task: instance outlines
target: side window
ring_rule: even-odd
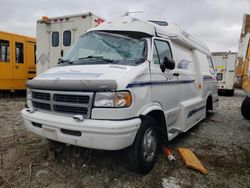
[[[24,53],[23,48],[24,50],[23,45],[23,43],[16,42],[15,44],[16,54],[15,53],[16,57],[16,63],[20,63],[20,64],[24,63]]]
[[[58,47],[59,45],[59,32],[55,31],[57,32],[52,32],[52,46],[54,47]]]
[[[170,47],[168,43],[168,42],[157,40],[155,40],[155,43],[159,57],[160,61],[160,63],[163,63],[164,57],[172,57],[172,55]]]
[[[71,44],[71,31],[69,30],[65,31],[63,33],[63,45],[66,46],[70,46]]]
[[[154,43],[153,54],[153,60],[154,64],[160,64],[159,58],[156,48],[155,44]]]
[[[5,40],[0,40],[0,62],[10,62],[10,52],[9,41]]]
[[[209,65],[209,70],[211,74],[215,75],[215,72],[213,63],[210,57],[207,57]]]

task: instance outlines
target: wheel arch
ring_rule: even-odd
[[[144,117],[147,116],[153,119],[155,122],[158,134],[160,137],[160,141],[163,142],[168,141],[167,132],[166,121],[164,113],[162,109],[163,108],[155,107],[157,106],[149,108],[143,112],[140,116],[141,119],[143,120]]]

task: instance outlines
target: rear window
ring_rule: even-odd
[[[217,80],[220,81],[223,79],[223,74],[221,73],[217,73]]]
[[[67,30],[63,32],[63,45],[66,46],[70,46],[71,44],[71,31],[69,30]]]
[[[59,45],[59,32],[55,31],[57,32],[52,32],[52,46],[54,47],[58,47]]]

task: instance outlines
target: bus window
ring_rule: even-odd
[[[23,64],[24,62],[23,43],[19,43],[17,42],[15,43],[16,51],[16,63],[18,63]]]
[[[10,54],[9,41],[5,40],[0,40],[0,62],[10,62]]]

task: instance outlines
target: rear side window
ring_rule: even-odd
[[[9,41],[5,40],[1,40],[0,38],[0,62],[10,62],[10,52]]]
[[[71,31],[69,30],[67,30],[63,32],[63,45],[66,46],[70,46],[71,44]]]
[[[56,32],[52,32],[52,46],[54,47],[58,47],[59,45],[59,32],[55,31]]]
[[[217,73],[217,80],[220,81],[223,79],[223,74],[221,73]]]
[[[20,63],[20,64],[24,63],[24,52],[23,43],[16,42],[15,44],[16,54],[16,63]]]
[[[168,42],[157,40],[155,40],[155,42],[156,50],[157,50],[160,61],[160,63],[163,63],[164,57],[171,57],[172,59],[172,55],[170,47],[168,43]]]
[[[188,70],[191,68],[189,68],[192,64],[192,62],[188,60],[184,59],[183,59],[179,62],[178,67],[180,69],[184,69]]]

